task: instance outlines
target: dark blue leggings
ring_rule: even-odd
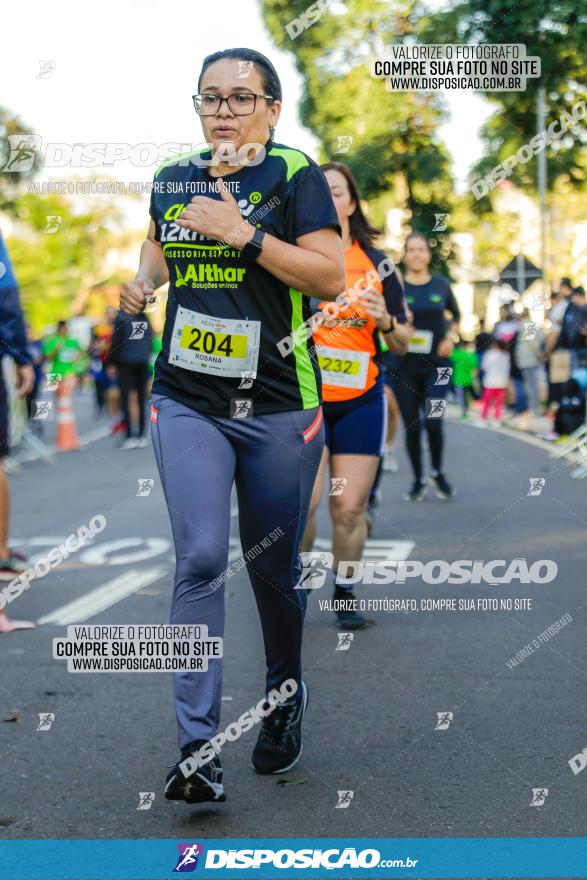
[[[267,663],[266,689],[279,688],[286,679],[294,678],[300,685],[302,632],[307,592],[296,589],[301,577],[300,543],[305,527],[311,494],[323,450],[324,436],[321,408],[240,419],[218,418],[204,415],[168,397],[153,394],[152,435],[155,454],[170,517],[176,552],[176,567],[171,615],[171,623],[207,625],[210,637],[224,637],[224,583],[228,568],[231,490],[234,482],[237,490],[242,551],[260,615]],[[222,660],[211,660],[206,672],[174,672],[174,693],[180,748],[197,739],[208,740],[217,733],[221,706]],[[239,567],[238,559],[232,563],[234,569]]]

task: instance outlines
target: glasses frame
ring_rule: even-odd
[[[211,93],[201,93],[192,95],[192,99],[196,113],[200,116],[215,116],[221,109],[223,102],[226,102],[228,108],[231,113],[236,116],[244,116],[251,115],[255,112],[258,97],[271,102],[275,100],[273,96],[250,92],[237,92],[227,97],[223,97],[219,95],[211,95]],[[231,98],[244,94],[254,97],[253,109],[247,113],[239,113],[234,110],[230,103]],[[220,99],[220,103],[213,113],[200,113],[197,109],[197,100],[206,96],[206,94]]]

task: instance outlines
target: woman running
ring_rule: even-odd
[[[316,538],[316,512],[322,498],[325,476],[329,466],[332,487],[329,500],[333,531],[332,551],[336,575],[333,607],[343,629],[356,629],[365,625],[365,618],[355,610],[351,582],[337,572],[339,561],[360,560],[367,536],[366,509],[385,441],[387,407],[382,378],[375,359],[379,350],[378,333],[382,334],[388,348],[401,353],[407,349],[408,331],[397,323],[406,320],[402,288],[393,265],[384,253],[371,245],[381,232],[370,224],[362,210],[356,181],[347,167],[339,163],[328,163],[321,166],[328,181],[341,227],[345,256],[347,305],[342,308],[327,302],[318,303],[323,321],[313,333],[322,375],[325,447],[311,502],[310,515],[301,549],[309,552]]]
[[[209,637],[223,637],[224,583],[228,561],[231,488],[236,483],[241,544],[261,620],[267,664],[266,693],[293,689],[290,698],[274,706],[264,719],[252,759],[258,773],[280,773],[292,767],[302,753],[301,725],[308,694],[301,673],[301,648],[306,592],[297,588],[303,574],[299,549],[323,445],[319,368],[304,325],[311,320],[310,294],[333,300],[344,287],[344,259],[337,216],[322,170],[302,152],[274,142],[274,130],[281,111],[282,87],[272,63],[258,52],[238,47],[205,57],[193,101],[209,149],[170,159],[156,173],[150,208],[151,222],[136,278],[122,289],[121,307],[132,315],[140,313],[154,290],[170,279],[162,350],[156,360],[151,414],[153,444],[174,535],[176,562],[171,623],[207,625]],[[222,660],[214,659],[203,673],[174,672],[174,693],[181,759],[167,776],[166,798],[191,802],[224,800],[220,759],[210,742],[218,733],[222,685]]]
[[[427,486],[423,476],[421,441],[423,419],[428,436],[431,464],[431,481],[438,497],[445,500],[455,495],[443,472],[443,423],[444,403],[451,367],[450,356],[453,350],[460,310],[447,279],[439,275],[431,275],[428,268],[431,258],[431,250],[425,237],[418,233],[411,233],[406,240],[404,281],[405,299],[411,315],[411,334],[408,352],[397,364],[393,373],[394,389],[404,423],[407,449],[414,475],[414,483],[404,498],[410,501],[420,501],[426,496]],[[452,324],[450,328],[445,315],[447,311],[452,315]]]

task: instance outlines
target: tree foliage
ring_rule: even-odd
[[[498,92],[485,95],[497,109],[481,130],[486,153],[472,171],[473,180],[483,175],[531,140],[537,131],[536,96],[538,87],[545,87],[547,109],[546,124],[558,119],[580,101],[587,101],[587,60],[584,52],[587,41],[587,0],[518,0],[513,4],[508,0],[466,0],[445,12],[420,10],[420,38],[422,42],[509,43],[525,44],[527,56],[539,56],[541,60],[541,75],[539,79],[528,79],[525,92]],[[587,137],[585,124],[581,122],[548,149],[548,182],[550,187],[567,184],[574,189],[584,189],[587,183]],[[527,192],[534,192],[536,185],[536,160],[515,166],[511,180]]]
[[[435,224],[435,213],[451,213],[452,193],[449,156],[438,135],[438,127],[446,118],[439,96],[410,93],[393,93],[386,91],[384,81],[371,76],[369,64],[372,57],[383,53],[385,45],[407,38],[414,27],[413,2],[381,0],[346,0],[333,3],[319,20],[292,40],[286,28],[287,23],[303,14],[308,5],[306,0],[262,0],[262,9],[266,24],[277,45],[293,54],[297,68],[303,77],[304,93],[300,111],[301,120],[321,141],[321,160],[343,161],[350,167],[358,182],[363,198],[376,204],[378,215],[372,218],[380,224],[390,207],[406,208],[410,227],[430,236]],[[441,262],[448,255],[450,226],[436,237],[444,243]],[[339,137],[353,139],[348,152],[338,153]]]

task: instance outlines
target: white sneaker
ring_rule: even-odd
[[[385,446],[382,465],[382,471],[395,473],[399,471],[399,465],[394,448],[390,446]]]
[[[130,450],[136,448],[138,444],[137,438],[130,437],[125,439],[120,448],[124,451]]]
[[[135,444],[137,448],[146,448],[149,444],[149,442],[146,437],[141,437],[136,439],[136,444]]]

